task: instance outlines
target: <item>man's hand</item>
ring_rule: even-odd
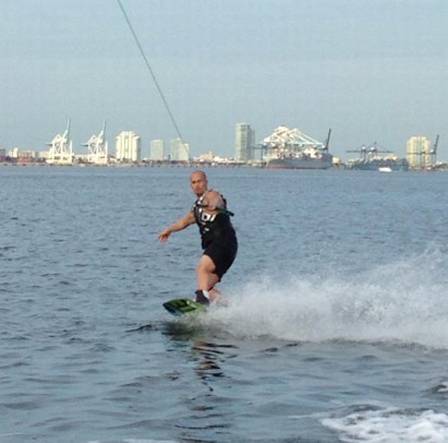
[[[158,237],[161,242],[166,242],[171,234],[174,232],[176,232],[180,231],[184,229],[195,222],[195,218],[193,213],[191,210],[186,216],[179,220],[178,221],[161,232]]]
[[[168,239],[171,233],[171,232],[168,227],[167,229],[166,229],[160,233],[158,239],[159,237],[160,242],[166,242]]]
[[[224,202],[221,195],[217,192],[212,190],[209,190],[206,195],[203,202],[203,207],[211,211],[215,211],[224,208]]]

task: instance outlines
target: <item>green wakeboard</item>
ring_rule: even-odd
[[[163,303],[163,305],[167,311],[176,316],[180,316],[188,314],[197,314],[201,313],[206,312],[207,308],[206,306],[193,300],[189,299],[174,299]]]

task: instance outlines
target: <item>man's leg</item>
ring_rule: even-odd
[[[197,276],[198,289],[204,291],[210,291],[209,293],[210,301],[215,302],[219,297],[219,291],[213,289],[215,285],[219,282],[219,278],[214,272],[216,268],[214,263],[212,259],[207,255],[203,255],[200,260],[196,268]]]

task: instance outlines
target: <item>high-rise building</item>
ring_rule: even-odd
[[[164,140],[159,139],[155,139],[150,142],[150,160],[155,160],[157,161],[164,160],[164,154],[165,150],[164,145]]]
[[[236,123],[235,140],[235,157],[237,161],[245,161],[252,160],[254,157],[255,132],[248,123]]]
[[[171,144],[170,148],[171,154],[171,160],[180,161],[189,161],[190,157],[189,146],[189,144],[184,142],[182,139],[178,138],[171,140]]]
[[[411,168],[416,169],[424,169],[431,166],[432,161],[431,150],[431,144],[430,140],[426,137],[422,136],[412,136],[407,142],[407,160]]]
[[[141,160],[141,154],[140,137],[135,132],[131,131],[122,131],[116,138],[116,157],[117,161],[131,161],[136,162]]]
[[[13,147],[15,148],[10,149],[8,153],[8,156],[11,158],[15,158],[16,160],[19,156],[19,152],[20,152],[18,147]]]

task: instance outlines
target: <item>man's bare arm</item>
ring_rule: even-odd
[[[195,219],[194,215],[192,211],[190,211],[186,216],[179,220],[169,227],[162,231],[159,235],[159,239],[162,243],[163,242],[167,241],[171,233],[175,232],[180,231],[195,223]]]

